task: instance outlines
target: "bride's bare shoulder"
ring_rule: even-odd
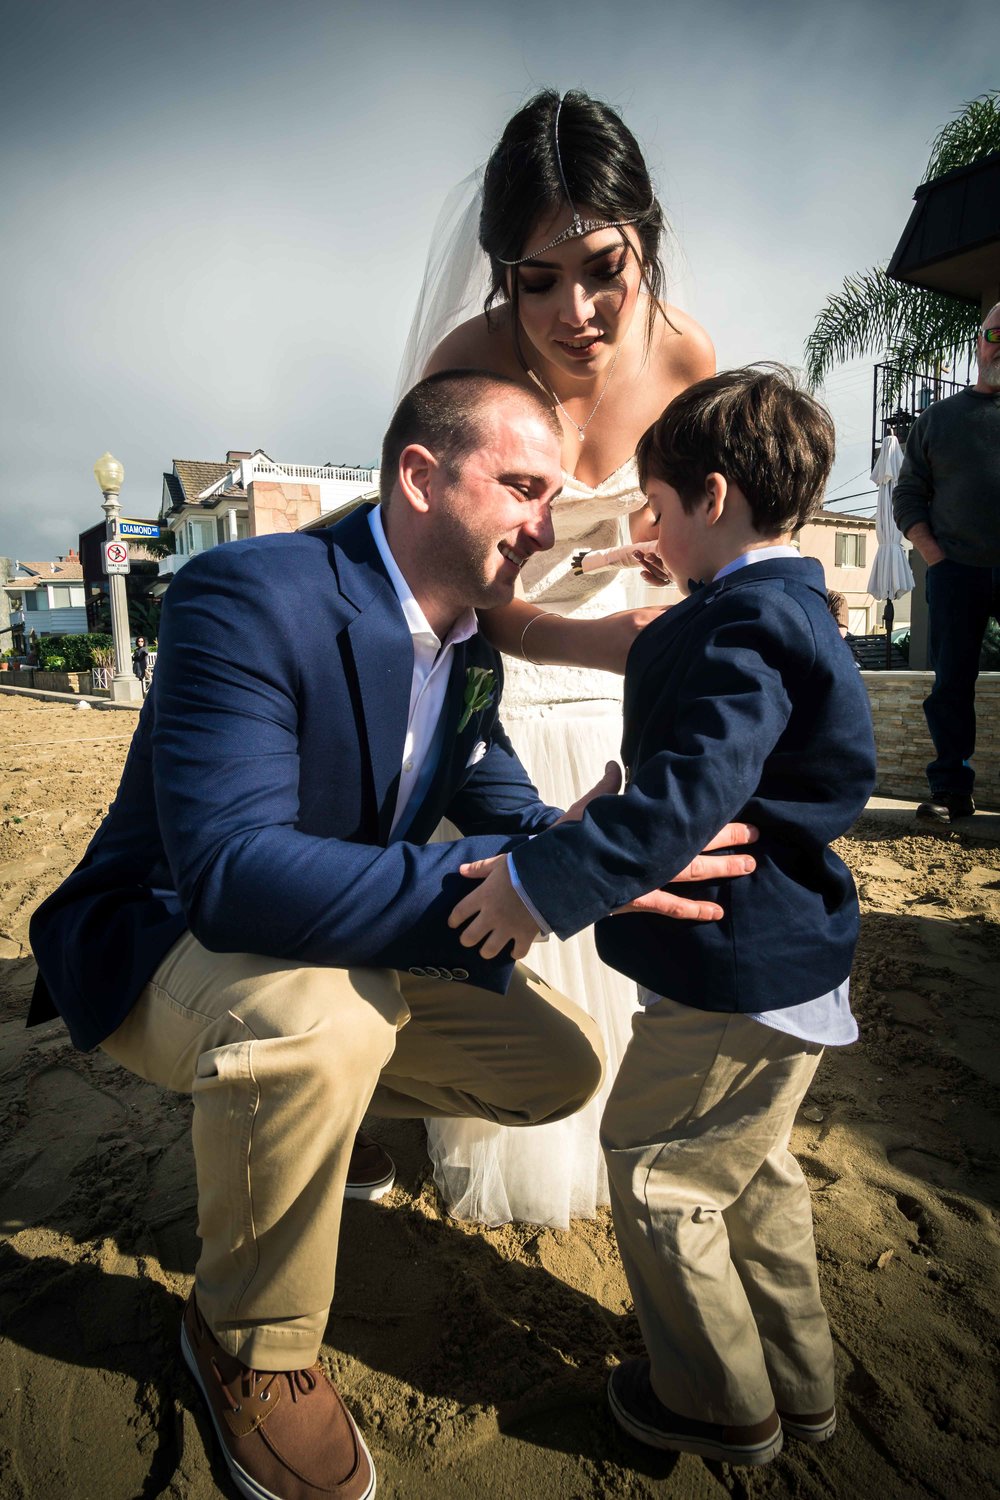
[[[716,369],[716,357],[713,343],[706,331],[693,317],[671,304],[664,304],[664,320],[657,320],[657,352],[661,368],[671,379],[684,387],[714,374]]]
[[[428,375],[450,369],[476,369],[523,378],[523,374],[517,362],[510,333],[507,309],[502,307],[491,313],[489,319],[482,313],[460,325],[445,337],[431,355],[424,373]]]

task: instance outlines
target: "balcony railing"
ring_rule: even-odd
[[[310,481],[335,480],[375,487],[378,481],[378,468],[331,466],[317,466],[277,463],[256,457],[248,465],[252,478],[269,477],[279,481],[284,478],[295,481]]]
[[[924,409],[934,402],[954,394],[965,388],[969,381],[956,381],[939,374],[907,370],[892,364],[882,364],[874,366],[872,446],[873,465],[885,436],[892,431],[903,446],[912,424]]]

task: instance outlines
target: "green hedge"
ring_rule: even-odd
[[[74,672],[89,670],[94,664],[93,655],[94,650],[113,649],[113,639],[110,635],[99,633],[53,635],[39,638],[37,646],[38,665],[41,669]]]

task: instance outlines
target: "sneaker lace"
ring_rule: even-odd
[[[258,1399],[265,1402],[271,1399],[271,1388],[275,1382],[286,1381],[293,1401],[309,1395],[317,1386],[317,1372],[315,1368],[305,1368],[297,1370],[276,1372],[265,1372],[244,1366],[239,1378],[240,1394],[243,1399],[252,1399],[257,1392],[257,1384],[262,1383]],[[238,1401],[223,1376],[216,1359],[213,1357],[210,1362],[215,1377],[218,1382],[224,1399],[232,1411],[238,1414],[242,1409],[242,1401]]]

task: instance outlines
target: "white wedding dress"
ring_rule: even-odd
[[[528,1128],[502,1127],[474,1119],[427,1121],[429,1151],[437,1184],[452,1215],[493,1225],[515,1220],[566,1228],[572,1216],[594,1216],[597,1206],[608,1202],[607,1179],[598,1139],[601,1112],[630,1034],[637,998],[635,984],[600,962],[591,929],[565,942],[552,938],[535,945],[525,962],[551,985],[586,1009],[597,1021],[607,1050],[607,1070],[601,1091],[581,1112],[561,1122]],[[561,666],[538,666],[506,656],[501,718],[521,759],[546,801],[564,808],[599,778],[608,760],[620,758],[622,678],[614,674]],[[552,510],[556,540],[553,548],[530,559],[521,573],[524,597],[546,610],[573,616],[601,616],[639,603],[637,570],[608,570],[575,577],[570,563],[575,552],[615,547],[629,542],[628,515],[643,504],[634,460],[630,460],[594,489],[568,476]]]

